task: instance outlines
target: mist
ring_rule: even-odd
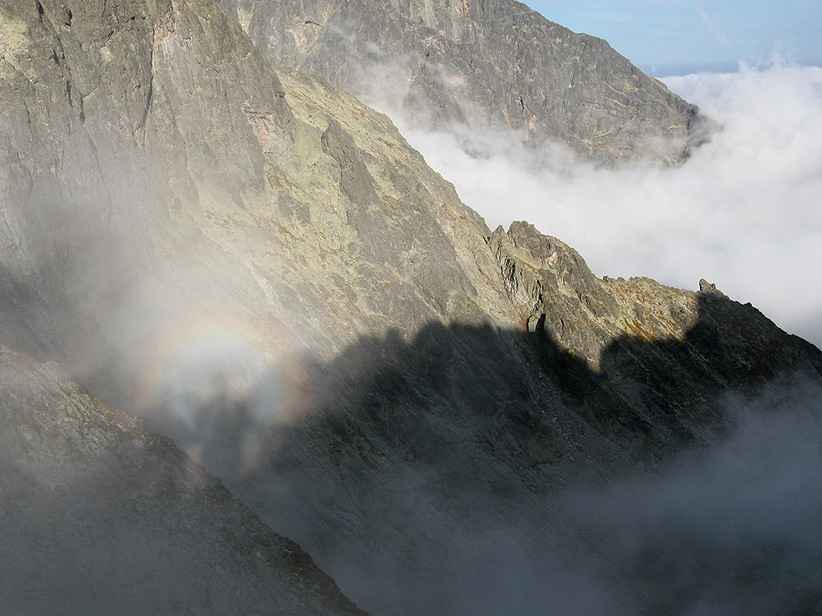
[[[597,545],[597,559],[587,565],[600,572],[609,587],[630,588],[635,597],[647,597],[650,613],[701,614],[812,614],[822,609],[822,568],[818,556],[822,547],[822,535],[818,522],[822,506],[822,433],[818,385],[795,383],[772,388],[756,400],[728,399],[726,404],[733,418],[727,439],[716,448],[689,453],[658,474],[625,479],[601,489],[570,492],[563,504],[577,522],[576,533]]]
[[[817,265],[822,257],[822,68],[788,66],[778,62],[767,68],[741,67],[737,73],[688,75],[663,79],[670,89],[694,104],[715,124],[707,139],[684,164],[669,169],[658,166],[624,165],[616,169],[598,168],[578,159],[564,144],[551,143],[538,150],[522,146],[523,134],[475,123],[454,126],[449,132],[433,133],[414,128],[391,99],[383,98],[384,89],[375,88],[363,98],[390,114],[411,144],[422,152],[429,164],[455,185],[462,200],[481,214],[491,228],[526,219],[547,235],[556,236],[578,250],[598,276],[647,276],[672,286],[695,289],[700,278],[708,279],[737,301],[752,303],[783,328],[822,346],[822,285],[818,284]]]
[[[186,14],[186,3],[177,3],[178,29],[136,20],[146,37],[111,48],[110,66],[125,76],[144,48],[135,82],[105,84],[78,116],[69,93],[34,118],[45,153],[32,153],[32,168],[58,150],[70,165],[30,178],[34,195],[10,198],[11,210],[36,214],[6,238],[6,260],[18,267],[3,275],[8,317],[0,310],[0,330],[26,326],[13,342],[50,351],[88,391],[144,419],[220,478],[272,528],[300,542],[356,601],[375,614],[635,614],[646,609],[680,614],[819,612],[822,575],[819,568],[822,448],[817,387],[776,389],[760,401],[727,400],[737,418],[718,447],[675,462],[653,475],[612,478],[643,464],[592,417],[615,397],[573,407],[563,404],[562,379],[570,372],[597,394],[602,382],[574,361],[562,372],[542,371],[519,332],[433,323],[408,344],[399,332],[367,340],[384,309],[412,334],[417,299],[420,316],[447,314],[473,282],[448,271],[416,297],[377,288],[383,263],[413,268],[417,237],[431,261],[443,255],[483,248],[479,233],[458,246],[446,236],[424,237],[446,225],[433,217],[367,218],[373,187],[360,150],[337,160],[325,140],[349,144],[346,132],[310,126],[279,104],[282,89],[244,38],[198,39],[198,32],[219,32],[217,19]],[[672,82],[722,128],[686,164],[673,169],[630,167],[618,171],[591,167],[559,143],[526,149],[519,134],[473,124],[444,135],[404,128],[411,142],[493,226],[524,218],[575,246],[599,275],[647,275],[685,287],[705,276],[736,299],[754,302],[791,330],[817,327],[813,259],[819,249],[820,70],[777,66],[768,70],[677,78]],[[211,583],[207,563],[220,563],[228,608],[240,609],[248,594],[223,571],[252,575],[243,560],[254,548],[237,542],[237,566],[207,542],[209,501],[197,503],[166,489],[168,472],[134,474],[143,489],[135,492],[116,470],[120,444],[84,477],[38,499],[24,515],[18,508],[34,482],[11,471],[30,444],[8,431],[11,456],[0,458],[5,517],[19,523],[0,535],[5,544],[30,546],[39,566],[24,570],[9,558],[5,578],[49,583],[47,598],[83,605],[75,584],[89,570],[103,569],[102,586],[153,590],[140,580],[199,579]],[[169,455],[183,487],[206,476],[162,439],[162,449],[133,452],[134,468],[153,470]],[[38,540],[60,539],[59,518],[69,520],[63,568],[73,572],[54,585],[40,558]],[[425,211],[449,191],[423,191],[427,171],[413,182],[396,184],[397,205]],[[95,512],[121,532],[77,556]],[[331,282],[323,245],[341,229],[329,250],[341,253],[339,272],[368,283]],[[364,74],[379,79],[384,96],[407,97],[407,80]],[[371,187],[366,203],[347,211],[347,193]],[[69,70],[46,54],[43,64],[67,83]],[[93,67],[77,62],[74,79],[96,83]],[[146,98],[123,106],[121,93],[139,89]],[[314,198],[335,217],[311,219]],[[71,451],[55,461],[60,471],[73,469]],[[34,246],[32,263],[17,260],[27,242]],[[377,249],[356,251],[357,233]],[[333,357],[312,356],[308,338]],[[103,31],[77,50],[97,48]],[[96,187],[69,198],[73,185]],[[220,547],[231,524],[219,522]],[[110,161],[87,172],[86,160]],[[536,345],[554,355],[551,338]],[[601,482],[593,488],[580,478],[593,475]],[[323,93],[306,84],[306,100]],[[669,398],[671,416],[682,410]]]
[[[387,450],[365,462],[359,457],[304,459],[297,466],[313,469],[292,475],[286,466],[255,485],[269,494],[258,502],[253,489],[244,496],[302,544],[360,606],[374,614],[454,614],[544,616],[667,614],[681,616],[711,614],[756,616],[819,613],[822,608],[822,532],[818,523],[822,505],[822,387],[801,377],[771,386],[754,397],[726,396],[722,403],[727,420],[711,444],[673,456],[652,472],[622,472],[605,481],[581,474],[569,475],[566,486],[547,492],[522,490],[510,475],[504,495],[494,490],[501,478],[479,456],[469,461],[456,442],[421,466],[406,459],[403,445],[391,446],[405,461],[393,463]],[[482,479],[458,482],[460,465],[469,465]],[[340,466],[343,481],[332,481],[324,470],[332,459]],[[379,439],[368,439],[368,447],[381,448]],[[356,441],[332,447],[362,447]],[[462,430],[460,438],[470,443],[471,435]],[[330,523],[339,514],[342,523]]]
[[[543,520],[540,532],[525,524],[502,526],[471,534],[469,525],[454,524],[449,540],[453,559],[445,576],[451,595],[442,601],[452,613],[572,615],[609,614],[736,615],[817,614],[822,608],[822,565],[817,557],[822,549],[822,533],[818,523],[822,505],[822,430],[819,386],[794,383],[773,388],[756,399],[728,399],[725,406],[733,417],[724,441],[715,447],[683,455],[658,472],[629,476],[598,487],[575,484],[537,506],[524,502],[509,505],[523,517]]]

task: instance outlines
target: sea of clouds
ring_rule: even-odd
[[[752,303],[783,328],[822,346],[822,289],[818,266],[822,261],[822,68],[789,66],[778,62],[767,68],[740,67],[738,72],[723,74],[704,73],[662,79],[670,89],[699,107],[718,127],[684,165],[667,169],[635,165],[605,170],[580,161],[561,144],[550,144],[538,152],[523,146],[520,133],[459,127],[449,132],[433,133],[403,127],[402,117],[394,116],[410,143],[423,153],[428,163],[454,184],[463,201],[482,214],[491,228],[526,219],[547,235],[556,236],[576,248],[598,276],[649,276],[672,286],[695,289],[701,277],[707,279],[735,300]]]

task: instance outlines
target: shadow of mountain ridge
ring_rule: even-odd
[[[494,440],[504,432],[503,442],[517,443],[520,454],[536,441],[561,457],[564,451],[558,435],[573,436],[556,424],[579,427],[583,435],[620,447],[632,466],[658,462],[686,447],[709,444],[723,425],[723,398],[731,393],[753,395],[767,385],[799,371],[818,379],[822,372],[822,353],[808,342],[783,332],[751,305],[741,305],[716,292],[699,294],[699,319],[681,341],[673,339],[649,341],[623,336],[611,341],[602,354],[598,370],[558,344],[552,332],[540,326],[534,332],[502,330],[489,326],[431,323],[406,342],[395,329],[382,337],[364,337],[326,365],[315,365],[310,381],[315,388],[313,400],[299,423],[278,430],[277,447],[283,448],[282,431],[296,436],[301,430],[335,435],[334,440],[358,440],[368,433],[402,458],[442,465],[444,452],[460,446],[435,432],[449,424],[471,426],[472,437],[495,450],[506,447]],[[535,467],[552,461],[534,450],[518,463]],[[603,458],[597,462],[607,467],[613,462]]]
[[[518,601],[504,585],[499,563],[521,559],[530,571],[544,557],[564,522],[555,513],[549,496],[565,486],[602,481],[672,460],[679,451],[717,443],[731,426],[725,402],[732,393],[750,397],[769,385],[801,374],[818,381],[822,372],[822,353],[811,344],[784,333],[752,306],[740,304],[715,291],[699,293],[699,317],[681,341],[618,337],[602,352],[599,371],[558,344],[552,332],[540,327],[535,332],[502,330],[489,326],[429,324],[407,342],[394,330],[381,337],[364,337],[326,365],[314,364],[309,381],[314,391],[308,409],[294,422],[276,426],[266,436],[253,465],[227,478],[231,488],[269,524],[303,545],[358,603],[373,613],[453,613],[453,597],[485,597],[487,614]],[[498,528],[513,529],[517,546],[498,539]],[[489,572],[489,577],[472,578],[471,569]],[[222,452],[219,446],[202,451]]]

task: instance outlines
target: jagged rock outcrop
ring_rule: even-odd
[[[676,448],[678,438],[690,443],[702,443],[718,407],[714,404],[726,392],[752,392],[764,384],[796,371],[819,375],[819,350],[796,336],[787,336],[750,304],[744,306],[731,300],[703,279],[698,292],[670,288],[647,278],[615,279],[595,277],[577,252],[556,238],[544,236],[528,223],[516,222],[507,233],[498,227],[488,241],[500,262],[507,287],[527,331],[531,332],[550,371],[568,375],[563,387],[570,405],[585,409],[594,422],[617,427],[618,438],[642,433],[662,451]],[[633,418],[631,426],[609,423],[619,416]],[[669,429],[674,438],[660,436]]]
[[[296,544],[272,532],[257,516],[231,496],[224,487],[165,438],[153,434],[139,422],[81,393],[68,375],[53,363],[41,364],[3,347],[0,351],[0,527],[5,552],[0,571],[0,608],[7,614],[83,613],[268,614],[363,615]]]
[[[781,331],[753,308],[739,305],[705,285],[699,293],[673,290],[645,279],[598,280],[570,248],[521,224],[492,233],[404,140],[390,121],[322,79],[272,67],[246,34],[210,0],[41,1],[0,3],[0,289],[0,341],[63,364],[87,391],[143,416],[226,480],[272,527],[301,543],[359,604],[376,613],[500,613],[514,605],[534,614],[552,588],[539,564],[564,527],[549,498],[565,485],[584,479],[600,482],[634,470],[657,467],[683,448],[710,445],[730,422],[722,402],[728,393],[752,394],[774,380],[801,372],[814,381],[822,372],[819,350]],[[529,571],[532,594],[511,596],[522,588],[506,582]]]
[[[552,139],[568,143],[582,156],[602,163],[641,158],[672,163],[680,161],[701,138],[698,110],[667,90],[663,84],[643,74],[601,39],[573,32],[548,20],[517,1],[480,2],[473,0],[220,0],[221,5],[238,20],[274,65],[322,75],[333,84],[395,109],[407,124],[450,131],[454,123],[466,124],[476,131],[505,126],[522,131],[533,144]]]
[[[514,278],[523,290],[529,277],[537,293],[522,296],[532,321],[530,330],[431,324],[406,343],[400,335],[363,339],[330,363],[312,368],[308,380],[320,389],[295,419],[268,432],[253,466],[238,474],[233,488],[258,511],[267,511],[273,525],[299,540],[372,613],[540,613],[570,592],[563,584],[591,586],[577,592],[615,591],[611,584],[632,598],[607,613],[638,613],[671,594],[664,583],[630,591],[646,571],[642,567],[615,580],[581,581],[573,571],[580,561],[595,560],[584,541],[567,553],[568,534],[575,528],[574,514],[558,511],[553,499],[570,485],[611,483],[638,469],[661,469],[688,448],[706,449],[734,431],[740,417],[729,412],[728,395],[755,398],[767,385],[800,378],[817,384],[822,373],[822,354],[810,344],[782,332],[752,307],[739,305],[709,287],[698,293],[672,289],[646,279],[607,281],[595,279],[571,248],[517,224],[507,238],[506,272],[529,272]],[[761,579],[778,585],[782,566],[741,559],[739,567],[755,567]],[[591,613],[584,607],[569,605],[563,613]],[[804,580],[794,587],[819,598]],[[562,332],[551,330],[554,319],[564,321]],[[720,592],[732,596],[736,587],[731,582]],[[687,613],[682,605],[671,613]],[[699,587],[687,591],[699,597]]]
[[[319,80],[285,72],[279,77],[240,30],[211,1],[185,3],[11,3],[3,13],[9,36],[3,62],[4,146],[2,150],[3,276],[7,341],[22,349],[55,349],[72,362],[73,373],[87,378],[99,365],[112,366],[101,357],[163,338],[166,327],[195,316],[255,340],[269,357],[298,339],[321,357],[333,355],[363,332],[378,333],[399,322],[408,333],[432,320],[509,321],[511,306],[495,279],[496,266],[483,241],[484,225],[480,217],[460,203],[452,187],[426,166],[385,117]]]
[[[549,336],[560,347],[583,359],[594,369],[601,369],[600,358],[613,343],[623,337],[646,343],[663,340],[688,344],[688,335],[699,329],[704,351],[727,354],[727,366],[713,366],[727,376],[729,386],[760,378],[773,378],[782,366],[801,365],[803,354],[814,357],[813,346],[796,337],[786,337],[753,306],[734,303],[713,285],[704,280],[699,282],[699,292],[671,288],[646,278],[616,279],[595,277],[577,251],[555,238],[543,235],[527,222],[514,222],[507,232],[498,227],[489,237],[489,245],[500,262],[506,287],[527,330],[539,336]],[[746,335],[734,335],[720,345],[722,334],[745,329]]]

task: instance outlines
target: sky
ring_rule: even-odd
[[[782,2],[748,0],[526,0],[526,4],[551,20],[573,30],[606,39],[611,46],[642,69],[655,76],[686,73],[704,70],[726,70],[741,61],[754,66],[766,63],[776,54],[791,62],[802,65],[822,65],[822,0],[789,0]]]

